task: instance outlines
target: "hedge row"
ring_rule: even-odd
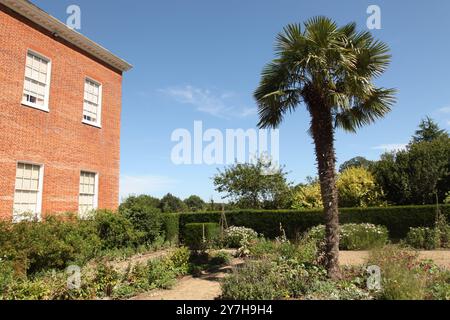
[[[164,232],[165,237],[165,241],[174,244],[178,243],[179,237],[179,229],[180,231],[179,225],[180,221],[179,214],[162,214],[162,227],[161,227]]]
[[[280,235],[280,222],[285,230],[287,236],[292,239],[303,233],[312,227],[324,223],[324,216],[322,210],[304,210],[300,211],[286,210],[269,211],[259,210],[240,210],[236,211],[230,211],[226,213],[227,222],[229,226],[243,226],[251,228],[269,238],[273,238]],[[411,227],[432,227],[435,221],[436,211],[436,206],[414,206],[367,208],[346,208],[340,209],[340,223],[369,223],[386,226],[392,239],[400,239],[405,237]],[[181,236],[185,233],[184,226],[189,223],[214,222],[219,223],[221,215],[220,212],[208,212],[206,213],[193,213],[171,214],[172,219],[176,220],[179,219],[179,233]],[[446,215],[448,220],[450,216],[450,205],[440,206],[441,211]]]
[[[188,246],[191,250],[203,250],[208,248],[210,243],[216,239],[217,239],[220,233],[219,229],[219,225],[216,223],[189,223],[184,226],[185,231],[183,237],[184,244]]]

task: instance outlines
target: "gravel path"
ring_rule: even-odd
[[[233,259],[230,266],[223,267],[216,271],[206,273],[199,277],[195,278],[191,276],[186,276],[179,280],[173,288],[168,290],[155,290],[141,294],[135,297],[131,298],[131,300],[213,300],[219,297],[221,293],[220,280],[228,274],[234,266],[244,263],[241,259]]]

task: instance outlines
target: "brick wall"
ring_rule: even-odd
[[[121,95],[122,73],[108,66],[14,13],[0,4],[0,182],[0,218],[12,218],[16,168],[17,161],[23,161],[42,164],[44,168],[42,207],[42,215],[65,211],[77,211],[78,207],[79,179],[81,170],[99,173],[99,193],[98,202],[99,208],[115,209],[118,205],[119,195],[120,131]],[[21,105],[24,77],[26,55],[28,48],[51,59],[51,78],[49,102],[49,113]],[[102,83],[102,129],[82,124],[84,83],[86,76]]]

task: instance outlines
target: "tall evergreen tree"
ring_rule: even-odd
[[[446,130],[440,129],[439,125],[432,119],[431,118],[427,116],[426,118],[422,120],[419,126],[418,130],[416,130],[412,140],[413,143],[426,142],[430,142],[436,139],[444,136],[448,136],[448,134]]]

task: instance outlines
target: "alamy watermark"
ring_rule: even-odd
[[[367,289],[377,291],[381,290],[381,270],[379,266],[373,265],[367,268],[368,277],[367,280]]]
[[[223,131],[212,128],[204,130],[203,121],[194,121],[193,132],[184,128],[180,128],[173,131],[171,137],[171,141],[176,143],[171,152],[171,159],[174,164],[179,165],[224,165],[238,163],[256,163],[257,160],[263,158],[270,160],[272,165],[270,169],[263,174],[271,174],[279,168],[280,159],[279,154],[279,129],[227,129]]]
[[[379,30],[382,28],[381,23],[381,10],[380,6],[376,5],[369,5],[366,12],[370,15],[367,19],[366,24],[368,29],[371,30],[375,30],[373,29]]]
[[[67,17],[66,24],[70,29],[79,30],[81,30],[81,8],[77,5],[71,5],[67,7],[66,12],[69,16]]]
[[[67,279],[67,288],[71,290],[76,290],[81,288],[81,269],[79,266],[75,265],[71,265],[66,268]]]

